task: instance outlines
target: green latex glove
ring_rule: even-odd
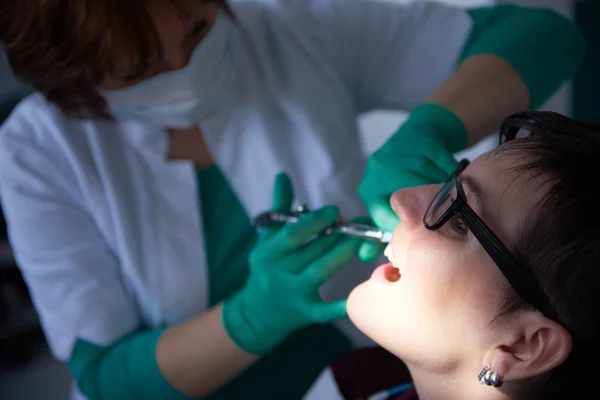
[[[249,278],[242,289],[224,302],[222,318],[226,332],[239,347],[252,354],[263,355],[275,347],[294,331],[314,323],[326,323],[346,317],[345,299],[327,304],[323,302],[318,291],[319,287],[328,280],[342,267],[356,255],[361,241],[336,235],[325,235],[309,240],[335,222],[340,214],[336,206],[326,206],[315,211],[302,215],[298,223],[261,233],[258,243],[249,256]],[[276,179],[274,193],[273,210],[289,212],[292,205],[292,187],[287,175],[279,175]]]
[[[378,227],[392,232],[400,221],[390,206],[390,197],[397,190],[426,184],[443,183],[458,165],[452,154],[466,148],[467,136],[465,127],[461,120],[447,108],[434,104],[422,104],[411,113],[408,119],[390,139],[369,158],[365,174],[359,187],[359,194],[368,209],[370,216]],[[364,261],[372,261],[383,253],[385,245],[375,242],[365,241],[359,250],[359,257]]]

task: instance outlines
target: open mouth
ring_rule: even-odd
[[[378,267],[374,270],[371,277],[381,282],[386,283],[390,283],[397,282],[401,277],[400,269],[395,265],[397,265],[393,257],[393,254],[389,245],[385,249],[384,255],[388,258],[389,262]]]

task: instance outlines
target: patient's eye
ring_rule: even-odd
[[[451,233],[458,239],[462,238],[468,234],[468,228],[464,222],[458,215],[454,215],[448,223],[447,223],[450,227],[452,232]]]

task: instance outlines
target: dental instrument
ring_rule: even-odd
[[[376,241],[383,243],[390,243],[392,236],[392,232],[381,230],[373,226],[365,224],[347,223],[336,223],[324,231],[323,234],[339,233],[348,236]],[[310,210],[305,206],[300,206],[293,212],[290,215],[278,212],[268,211],[260,214],[253,219],[253,224],[258,230],[270,227],[287,225],[297,223],[302,215]]]

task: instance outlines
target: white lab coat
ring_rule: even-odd
[[[76,337],[101,345],[109,344],[142,323],[151,327],[172,324],[203,312],[208,305],[207,270],[195,169],[190,161],[166,161],[167,137],[162,129],[130,121],[118,123],[68,119],[38,94],[23,100],[0,130],[0,194],[15,255],[29,286],[51,348],[57,359],[68,360]],[[472,24],[466,12],[433,3],[401,4],[360,0],[267,0],[232,3],[241,34],[233,94],[226,108],[200,123],[210,151],[250,217],[269,208],[274,177],[280,171],[288,172],[294,184],[296,202],[314,207],[336,203],[348,219],[366,213],[356,191],[365,166],[356,123],[357,115],[368,110],[390,108],[409,110],[423,100],[452,72]],[[328,298],[340,298],[369,274],[373,267],[354,262],[325,287]]]

